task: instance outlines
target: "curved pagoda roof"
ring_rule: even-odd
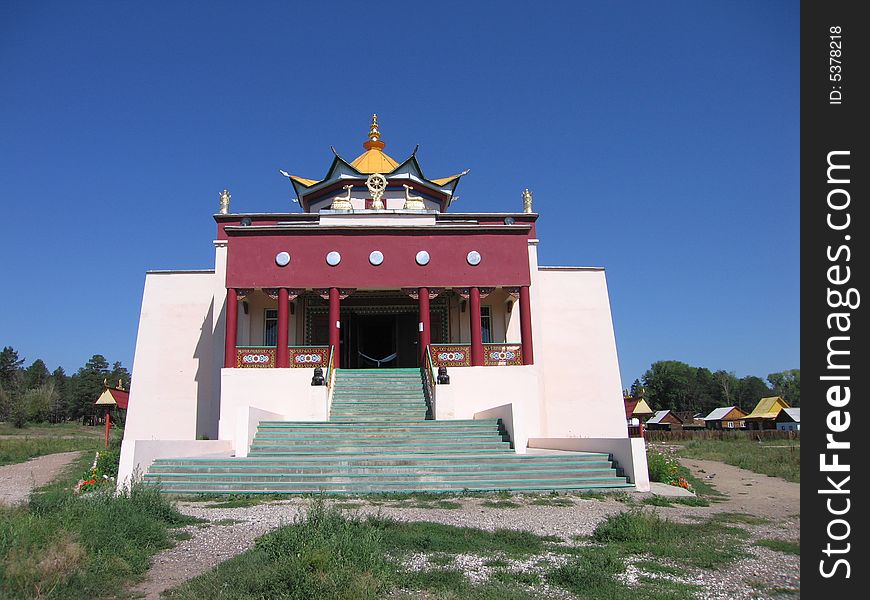
[[[416,147],[409,157],[400,163],[383,151],[387,144],[381,139],[377,115],[373,113],[368,138],[363,143],[364,152],[351,161],[344,160],[332,147],[335,157],[325,177],[319,180],[305,178],[281,171],[290,179],[302,208],[307,211],[310,204],[309,200],[319,196],[318,192],[327,191],[339,182],[343,184],[350,180],[365,180],[370,174],[379,173],[385,175],[388,180],[410,181],[443,198],[442,206],[446,209],[454,198],[454,191],[460,179],[468,170],[444,178],[432,179],[426,178],[416,158]]]

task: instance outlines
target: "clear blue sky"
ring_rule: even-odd
[[[155,2],[7,2],[0,5],[0,201],[4,222],[0,236],[0,346],[11,345],[29,362],[38,357],[71,373],[95,353],[132,365],[145,270],[211,268],[218,192],[228,186],[235,211],[287,211],[294,194],[278,168],[312,178],[322,178],[331,159],[330,144],[349,160],[359,154],[371,113],[378,112],[387,152],[401,160],[419,143],[418,157],[427,176],[445,176],[467,168],[456,211],[520,211],[522,188],[533,190],[539,226],[541,264],[605,266],[608,278],[623,384],[626,388],[656,360],[674,359],[746,376],[799,367],[799,2],[650,2],[427,3]]]

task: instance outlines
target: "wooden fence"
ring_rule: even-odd
[[[787,440],[800,440],[800,431],[760,430],[756,431],[700,430],[666,431],[645,429],[643,435],[647,441],[659,442],[676,441],[696,439],[737,440],[774,440],[778,439]]]

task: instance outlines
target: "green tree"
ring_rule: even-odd
[[[94,414],[94,403],[104,388],[104,382],[110,377],[109,364],[104,356],[98,354],[92,356],[90,360],[71,377],[68,383],[68,415],[73,418],[80,418]]]
[[[773,395],[777,395],[781,396],[793,407],[800,407],[800,369],[793,369],[780,372],[768,374],[767,379],[773,390]]]
[[[737,398],[739,407],[748,412],[755,408],[759,400],[763,397],[767,397],[773,395],[771,390],[763,380],[756,376],[747,376],[739,380]]]
[[[739,380],[733,372],[729,372],[722,370],[714,372],[713,376],[717,386],[718,391],[717,400],[718,398],[717,406],[723,407],[736,405],[737,401],[737,391],[739,384]]]
[[[40,387],[47,383],[50,379],[51,375],[44,362],[40,359],[36,359],[23,373],[23,389],[28,390]]]
[[[679,361],[657,361],[643,374],[643,381],[646,389],[647,401],[662,409],[670,409],[676,411],[682,411],[691,410],[691,400],[695,378],[695,373],[693,368],[687,364]]]
[[[5,391],[10,396],[14,399],[18,392],[21,378],[20,369],[24,361],[12,347],[6,345],[0,353],[0,385]]]
[[[69,406],[68,391],[68,379],[62,367],[58,367],[51,375],[51,381],[53,381],[56,391],[55,399],[49,420],[55,423],[67,420],[67,407]]]

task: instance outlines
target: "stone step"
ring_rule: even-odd
[[[245,475],[252,474],[357,474],[390,476],[395,475],[431,475],[457,473],[505,473],[512,474],[525,473],[558,472],[572,473],[579,476],[604,473],[616,476],[616,471],[609,461],[580,464],[489,464],[454,461],[449,464],[423,466],[418,464],[402,465],[357,465],[325,464],[310,466],[299,464],[276,466],[252,465],[195,465],[155,464],[149,472],[157,474],[201,473]]]
[[[635,487],[623,478],[615,478],[592,481],[567,482],[549,479],[533,480],[477,481],[429,482],[396,482],[361,484],[343,483],[331,484],[321,483],[301,484],[297,483],[280,485],[272,484],[207,484],[200,482],[175,483],[171,485],[160,485],[161,492],[169,494],[265,494],[284,493],[288,494],[335,493],[365,494],[370,493],[439,492],[479,492],[509,490],[521,491],[579,490],[586,489],[615,490]]]
[[[381,454],[362,453],[358,455],[343,455],[336,461],[329,457],[299,457],[298,459],[258,457],[239,458],[235,457],[225,458],[204,457],[198,458],[156,459],[154,465],[225,466],[229,467],[260,466],[271,467],[314,466],[338,464],[352,466],[419,466],[423,467],[450,466],[456,461],[455,457],[447,455],[427,455],[400,453]],[[556,455],[520,455],[512,453],[497,454],[471,454],[462,456],[463,464],[475,464],[484,467],[503,465],[520,468],[527,468],[531,464],[554,465],[579,465],[611,463],[610,455],[602,453],[572,453],[568,456]]]
[[[376,481],[380,483],[389,483],[405,481],[426,482],[448,482],[457,480],[474,481],[529,480],[539,480],[544,478],[554,480],[590,480],[613,479],[617,477],[614,469],[580,473],[574,470],[562,470],[494,473],[461,471],[423,474],[407,473],[362,473],[356,472],[334,473],[248,473],[242,474],[177,472],[173,473],[149,473],[145,479],[160,481],[194,481],[213,482],[304,483],[350,483],[358,481]]]
[[[387,432],[359,433],[349,437],[346,432],[294,433],[265,433],[257,432],[255,439],[260,441],[275,440],[296,440],[310,442],[333,440],[338,439],[342,440],[354,438],[366,440],[389,439],[395,440],[448,441],[460,443],[463,439],[501,439],[502,435],[498,431],[486,430],[458,433],[447,431],[438,431],[431,433],[421,433],[411,432],[403,433]]]
[[[422,432],[440,430],[470,431],[475,430],[489,430],[498,426],[497,419],[485,419],[473,421],[441,421],[429,420],[423,421],[413,420],[402,422],[398,421],[391,423],[376,423],[360,421],[356,423],[337,423],[329,421],[315,422],[270,422],[260,421],[258,431],[282,431],[286,430],[299,431],[314,431],[325,430],[336,431],[340,430],[345,431],[384,430],[385,431],[418,431]]]

